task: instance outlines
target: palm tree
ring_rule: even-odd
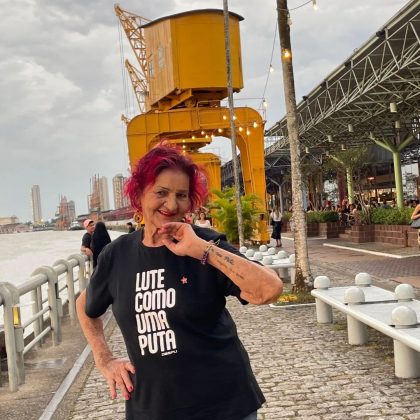
[[[288,138],[290,147],[292,186],[293,219],[295,227],[294,237],[295,255],[295,267],[296,271],[294,291],[298,292],[302,291],[306,291],[312,287],[312,277],[310,269],[307,244],[306,225],[306,215],[303,206],[303,197],[302,178],[300,166],[300,144],[298,132],[298,123],[294,81],[291,44],[290,39],[290,28],[287,19],[288,13],[287,4],[287,0],[277,0],[278,22],[281,51],[283,78],[287,117]]]

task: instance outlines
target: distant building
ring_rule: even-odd
[[[10,224],[0,225],[0,234],[4,234],[19,233],[28,232],[32,230],[32,227],[25,224],[17,223],[14,223]]]
[[[128,198],[124,195],[124,184],[126,179],[122,174],[118,174],[113,177],[113,188],[114,202],[114,206],[116,210],[122,208],[130,206]]]
[[[75,220],[76,218],[75,202],[73,200],[69,200],[71,201],[68,201],[68,211],[70,219],[71,220]]]
[[[40,224],[42,221],[42,211],[41,206],[40,189],[39,185],[33,185],[31,191],[31,198],[32,208],[33,220],[34,224]]]
[[[99,187],[100,207],[101,211],[106,211],[110,210],[109,198],[109,194],[107,178],[103,175],[99,180]]]
[[[0,217],[0,226],[12,224],[18,224],[19,222],[19,220],[17,216],[12,216],[8,217]]]
[[[75,217],[75,210],[74,201],[68,202],[66,196],[60,196],[60,200],[56,214],[56,228],[61,230],[68,229],[71,223]]]

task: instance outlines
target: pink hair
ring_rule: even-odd
[[[129,197],[132,207],[138,211],[142,210],[139,198],[148,186],[154,183],[157,177],[163,170],[168,169],[178,170],[184,173],[188,176],[190,181],[189,188],[190,210],[193,211],[203,204],[208,195],[207,180],[206,175],[203,168],[194,163],[190,158],[180,153],[179,149],[175,146],[167,144],[162,144],[152,149],[138,161],[131,175],[126,182],[124,188],[125,194]]]

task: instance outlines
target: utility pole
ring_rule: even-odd
[[[303,206],[303,187],[300,163],[300,146],[294,80],[291,43],[290,36],[290,27],[288,23],[288,15],[287,0],[277,0],[278,23],[280,43],[284,91],[287,119],[288,138],[290,147],[292,192],[295,257],[296,273],[294,291],[307,291],[312,285],[312,276],[310,270],[307,244],[306,221],[306,215]]]
[[[240,246],[244,245],[244,235],[242,211],[240,186],[238,166],[238,160],[236,148],[236,134],[234,120],[233,87],[232,89],[232,78],[231,57],[230,40],[229,17],[228,4],[228,0],[223,0],[224,22],[225,50],[226,54],[227,76],[227,83],[228,97],[229,111],[230,125],[231,141],[232,157],[235,191],[235,197],[237,213],[239,241]]]

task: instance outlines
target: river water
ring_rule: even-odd
[[[70,255],[80,253],[81,240],[85,231],[47,231],[31,232],[15,234],[0,234],[0,282],[7,282],[16,286],[23,283],[28,280],[35,269],[43,265],[52,266],[54,262],[60,259],[67,259]],[[30,311],[29,307],[22,307],[22,318],[25,319],[30,316]],[[123,232],[108,231],[112,240],[123,234]],[[0,309],[0,330],[3,323],[3,307],[1,304]],[[29,295],[27,294],[20,300],[24,304],[29,301]],[[33,330],[31,325],[25,331],[25,336]]]
[[[40,266],[44,265],[51,266],[57,259],[65,259],[72,254],[80,252],[81,239],[85,231],[41,231],[37,232],[33,232],[14,234],[4,234],[0,235],[0,282],[8,282],[16,285],[20,284],[29,279],[33,271]],[[112,240],[122,234],[121,232],[109,231]]]

